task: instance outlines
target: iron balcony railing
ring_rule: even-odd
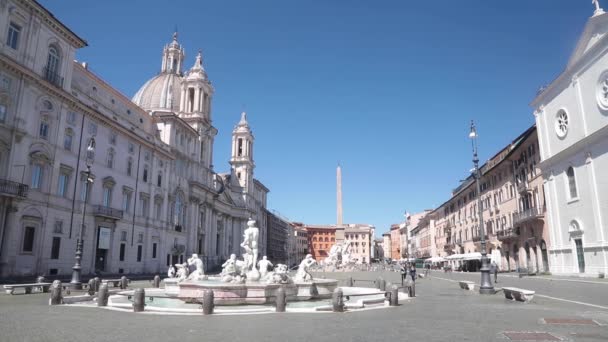
[[[537,207],[533,207],[526,210],[519,212],[514,213],[514,217],[513,220],[515,224],[530,220],[537,219],[544,217],[545,208],[543,207],[541,208]]]
[[[9,196],[13,197],[17,197],[26,198],[28,193],[28,189],[29,189],[28,185],[3,179],[0,179],[0,194]]]
[[[511,228],[506,229],[497,231],[497,238],[499,241],[503,241],[517,238],[519,235],[516,230],[517,229]]]
[[[43,72],[44,78],[49,82],[61,88],[63,85],[64,78],[59,75],[56,71],[47,67],[44,67]]]
[[[123,217],[123,211],[109,207],[104,206],[100,205],[95,205],[93,208],[93,214],[96,216],[100,216],[115,219],[122,219]]]

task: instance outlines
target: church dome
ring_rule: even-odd
[[[134,96],[132,99],[134,103],[147,110],[158,110],[162,109],[169,110],[176,112],[179,110],[181,87],[183,79],[179,74],[162,72],[145,83]]]

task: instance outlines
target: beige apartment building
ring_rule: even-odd
[[[482,176],[480,181],[483,222],[485,226],[488,256],[499,264],[500,270],[512,270],[525,269],[535,272],[548,271],[547,247],[548,243],[548,233],[544,218],[545,212],[545,204],[542,175],[539,168],[538,140],[536,127],[532,126],[494,156],[481,167]],[[454,266],[468,265],[469,270],[478,269],[481,250],[476,182],[471,175],[464,183],[454,190],[451,198],[431,213],[430,217],[435,219],[434,240],[436,251],[433,256],[443,256]]]

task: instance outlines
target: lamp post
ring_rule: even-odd
[[[481,196],[481,188],[480,184],[481,172],[479,168],[479,160],[477,150],[477,135],[474,123],[471,120],[471,129],[469,135],[472,141],[473,158],[474,168],[474,175],[476,183],[479,221],[479,229],[481,245],[481,277],[480,294],[494,294],[495,292],[494,288],[491,282],[489,264],[487,256],[485,234],[483,223],[483,210]]]
[[[91,178],[91,167],[94,161],[95,147],[95,140],[92,136],[86,151],[86,165],[87,167],[85,183],[83,207],[82,222],[80,229],[80,233],[77,240],[75,256],[75,265],[72,267],[73,271],[72,278],[69,285],[74,289],[82,289],[81,274],[81,262],[83,251],[83,235],[85,223],[86,206],[87,198],[88,198],[89,184],[93,182]]]

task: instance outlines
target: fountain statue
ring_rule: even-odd
[[[176,264],[177,270],[178,268],[176,275],[178,283],[179,282],[181,282],[187,279],[189,274],[189,270],[187,262],[182,264]]]
[[[259,229],[255,225],[256,222],[251,218],[247,223],[247,228],[244,232],[244,239],[240,246],[245,250],[244,259],[245,263],[243,268],[242,273],[247,279],[247,281],[258,281],[261,276],[259,272],[256,267],[258,255],[258,245]]]
[[[168,278],[174,278],[176,273],[175,268],[172,264],[168,267],[167,274]]]
[[[303,259],[298,268],[295,278],[296,281],[311,281],[314,279],[309,271],[309,268],[317,262],[313,259],[311,254],[307,254],[305,258]]]
[[[266,278],[268,284],[291,284],[292,282],[291,277],[289,277],[288,272],[289,270],[287,265],[283,264],[277,264],[273,272],[268,274]]]
[[[187,261],[187,264],[191,266],[193,265],[195,267],[194,271],[190,273],[187,277],[187,280],[204,280],[208,278],[204,275],[203,261],[199,258],[198,254],[194,253]]]
[[[266,279],[269,273],[268,274],[268,269],[269,267],[273,267],[273,265],[268,259],[267,261],[267,256],[263,256],[262,261],[261,259],[258,263],[258,266],[261,278],[262,279]]]

